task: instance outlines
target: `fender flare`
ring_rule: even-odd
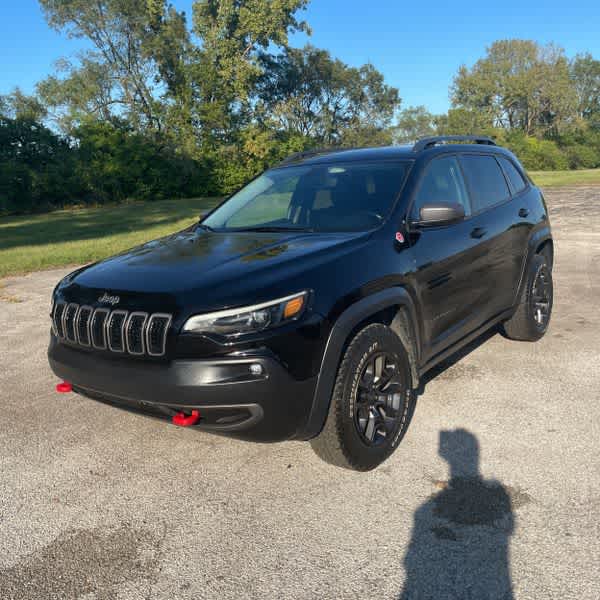
[[[546,225],[534,231],[527,241],[526,256],[523,262],[519,283],[513,303],[513,308],[516,308],[520,302],[523,292],[523,288],[526,283],[527,278],[526,276],[529,272],[532,259],[536,252],[537,248],[546,242],[549,241],[553,242],[550,226]]]
[[[407,290],[401,287],[394,287],[373,294],[351,305],[339,316],[331,330],[328,338],[323,356],[311,407],[307,423],[298,435],[298,439],[308,440],[318,435],[324,426],[329,411],[331,396],[333,391],[338,368],[346,342],[355,327],[370,316],[388,307],[397,305],[406,309],[412,330],[411,334],[415,347],[415,354],[418,358],[420,347],[419,330],[417,324],[416,309],[413,301]]]

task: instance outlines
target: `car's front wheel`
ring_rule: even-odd
[[[387,326],[380,324],[371,324],[358,332],[347,347],[338,371],[327,421],[320,435],[310,441],[314,451],[324,460],[334,465],[361,471],[373,469],[390,456],[404,436],[414,411],[415,395],[412,389],[409,356],[397,335]]]

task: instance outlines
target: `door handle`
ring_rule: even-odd
[[[525,218],[528,216],[529,212],[530,211],[526,208],[521,208],[518,213],[519,217],[524,218]]]
[[[487,232],[487,230],[481,227],[475,227],[471,232],[470,236],[473,238],[479,239],[485,236]]]

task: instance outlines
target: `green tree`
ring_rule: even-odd
[[[298,31],[308,31],[307,23],[297,20],[296,13],[307,5],[308,0],[196,0],[193,5],[193,31],[201,40],[197,61],[192,70],[193,85],[198,98],[198,120],[205,141],[231,141],[231,136],[241,124],[250,120],[251,107],[250,102],[255,85],[261,73],[258,57],[260,52],[270,48],[287,48],[289,34]]]
[[[452,108],[448,110],[447,114],[434,117],[434,123],[439,134],[444,135],[487,135],[495,137],[504,130],[495,128],[488,113],[472,109],[462,108]]]
[[[578,114],[581,118],[586,120],[596,127],[600,127],[600,61],[593,58],[591,54],[587,53],[578,55],[570,62],[570,74],[577,94],[578,104],[577,108]]]
[[[41,122],[47,117],[47,109],[37,96],[25,94],[18,86],[9,94],[5,95],[0,95],[0,116],[18,119],[25,119],[30,121]]]
[[[436,116],[429,112],[426,107],[422,106],[412,106],[405,109],[400,112],[394,134],[394,138],[397,143],[409,143],[424,137],[435,135],[437,131]]]
[[[72,150],[66,141],[28,116],[20,114],[14,118],[0,115],[0,213],[13,212],[23,212],[42,209],[58,205],[73,198],[81,188],[74,176],[74,167]]]
[[[251,179],[267,168],[272,166],[291,154],[308,148],[308,138],[294,133],[277,131],[273,129],[268,129],[256,124],[244,128],[239,132],[235,141],[228,144],[223,144],[213,151],[208,150],[206,154],[212,166],[212,183],[214,192],[228,194],[239,188]]]
[[[162,140],[156,140],[136,131],[124,120],[101,121],[86,118],[73,133],[77,158],[76,173],[85,190],[84,198],[94,202],[120,201],[132,198],[150,200],[173,197],[204,195],[210,192],[211,179],[208,172],[208,166],[205,161],[193,160],[179,152],[175,146]]]
[[[356,68],[350,67],[337,59],[333,59],[328,51],[308,46],[301,49],[289,49],[276,56],[264,54],[261,58],[263,73],[258,86],[258,109],[262,118],[280,130],[296,133],[311,138],[320,145],[356,145],[391,141],[390,124],[401,102],[397,89],[387,85],[382,74],[369,64]]]
[[[553,45],[541,46],[534,41],[513,39],[494,42],[487,50],[487,54],[470,69],[463,65],[456,76],[451,92],[453,106],[481,113],[497,127],[522,130],[528,135],[556,132],[571,122],[576,113],[576,95],[569,74],[569,65],[563,50]]]
[[[66,78],[53,77],[40,84],[39,92],[49,105],[78,117],[82,113],[95,114],[105,119],[111,116],[124,116],[137,129],[160,130],[163,124],[160,97],[164,88],[171,90],[178,64],[178,55],[187,41],[187,32],[184,15],[167,6],[164,0],[40,0],[47,21],[54,28],[76,38],[87,38],[95,48],[84,53],[80,64],[63,63]]]
[[[514,131],[506,134],[506,139],[503,143],[517,155],[527,169],[534,170],[563,170],[569,168],[569,162],[566,156],[560,149],[555,141],[528,136],[520,131]]]
[[[83,57],[78,65],[74,65],[64,58],[57,63],[58,70],[66,76],[51,75],[37,84],[36,91],[44,105],[49,108],[49,118],[63,132],[70,133],[75,129],[81,120],[87,117],[91,117],[110,121],[126,102],[115,95],[110,70],[106,64],[98,61]]]

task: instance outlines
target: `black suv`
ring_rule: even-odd
[[[515,157],[488,138],[451,136],[424,139],[411,146],[299,153],[259,176],[188,229],[68,274],[54,290],[49,360],[53,372],[64,381],[56,387],[186,426],[257,441],[310,440],[317,453],[331,463],[359,470],[373,469],[391,454],[404,435],[412,416],[420,376],[490,327],[499,325],[511,339],[537,340],[546,332],[551,314],[553,245],[547,210],[541,191],[532,183]]]

